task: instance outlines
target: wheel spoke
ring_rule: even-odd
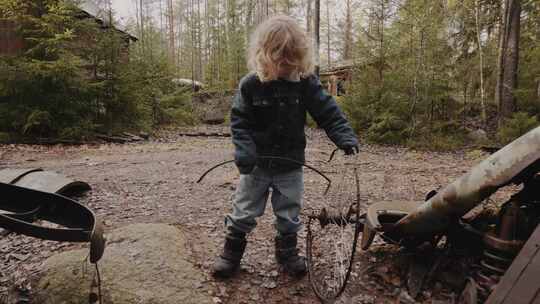
[[[339,297],[343,292],[349,279],[353,264],[353,260],[356,249],[356,245],[358,238],[360,222],[359,205],[359,182],[355,167],[349,166],[347,170],[343,170],[340,177],[320,203],[321,216],[309,218],[306,244],[309,278],[312,288],[317,296],[323,303],[331,302]],[[356,205],[354,209],[350,207]]]

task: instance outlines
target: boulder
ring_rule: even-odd
[[[476,142],[483,142],[488,140],[488,137],[487,132],[482,129],[476,129],[474,130],[473,130],[468,133],[468,137],[472,140]]]
[[[104,255],[99,264],[103,304],[113,303],[118,304],[146,303],[161,304],[194,303],[213,303],[212,298],[208,291],[208,286],[204,286],[205,275],[188,260],[189,251],[186,243],[186,239],[180,230],[172,226],[163,224],[134,224],[113,231],[107,234],[107,247]],[[83,262],[88,254],[88,250],[81,249],[61,253],[50,258],[44,262],[43,275],[38,284],[38,303],[55,304],[88,303],[90,288],[95,271],[94,266]]]
[[[220,124],[224,123],[227,119],[229,114],[232,102],[233,96],[233,92],[217,92],[213,93],[198,94],[193,97],[193,103],[195,111],[202,122],[206,124]]]

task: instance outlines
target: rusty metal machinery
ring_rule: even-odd
[[[83,205],[71,199],[61,195],[26,188],[0,182],[0,227],[13,232],[46,240],[73,242],[90,242],[90,250],[89,259],[91,263],[97,263],[102,257],[105,247],[105,240],[103,236],[103,226],[92,211]],[[38,219],[60,226],[52,228],[34,224]]]
[[[515,194],[502,206],[495,223],[487,227],[480,232],[482,238],[483,250],[481,258],[475,266],[475,271],[472,273],[467,285],[463,292],[462,297],[465,303],[484,303],[495,289],[529,238],[538,225],[540,218],[540,178],[535,176],[524,182],[523,189]]]
[[[382,202],[371,205],[368,209],[362,237],[362,249],[368,249],[376,233],[380,233],[387,242],[413,248],[417,245],[437,239],[441,236],[447,236],[447,242],[463,243],[467,246],[479,246],[481,250],[479,260],[474,266],[462,295],[460,301],[469,304],[483,303],[495,289],[521,249],[540,221],[540,179],[537,174],[540,170],[540,128],[536,128],[495,153],[439,192],[432,192],[427,197],[426,202],[413,203],[399,202]],[[466,222],[462,217],[474,207],[501,188],[510,184],[521,185],[522,189],[513,195],[501,208],[496,219],[491,223],[479,220]]]
[[[340,226],[352,224],[362,227],[361,248],[367,251],[378,233],[387,243],[406,247],[413,250],[423,244],[431,244],[434,248],[442,237],[455,248],[467,248],[477,250],[478,257],[461,297],[461,303],[474,304],[483,303],[497,287],[500,280],[515,261],[516,257],[540,221],[540,178],[537,174],[540,170],[540,127],[524,135],[489,157],[440,191],[431,191],[423,202],[410,202],[400,201],[375,203],[369,206],[367,212],[352,222],[346,214],[329,214],[325,209],[310,216],[310,220],[317,220],[322,228],[332,224]],[[522,186],[521,190],[514,194],[500,209],[495,219],[488,221],[480,218],[466,219],[464,215],[501,188],[508,185]],[[540,303],[540,298],[533,301]]]
[[[436,194],[414,211],[399,221],[395,226],[396,233],[403,236],[412,235],[434,235],[445,230],[452,221],[461,217],[500,188],[512,183],[520,184],[529,179],[540,169],[540,126],[517,139],[492,155]]]

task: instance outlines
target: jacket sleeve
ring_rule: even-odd
[[[307,79],[307,85],[308,89],[306,93],[307,97],[306,107],[309,113],[320,127],[324,129],[330,139],[341,149],[343,149],[349,146],[358,146],[358,141],[356,135],[337,104],[334,98],[324,90],[320,81],[317,77],[312,76]]]
[[[244,174],[251,172],[256,162],[256,147],[252,135],[254,120],[251,103],[247,101],[251,98],[247,93],[245,82],[241,81],[240,87],[233,100],[233,102],[230,116],[231,120],[231,128],[232,140],[235,147],[235,163],[241,173]]]

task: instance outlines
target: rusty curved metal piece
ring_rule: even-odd
[[[410,201],[381,201],[383,202],[378,202],[369,206],[366,214],[366,218],[363,230],[361,244],[361,249],[366,250],[369,248],[373,241],[377,232],[387,232],[394,229],[396,222],[413,212],[422,204],[422,202]]]
[[[280,160],[290,162],[294,164],[300,165],[309,169],[315,172],[324,178],[328,183],[324,193],[326,195],[331,186],[332,182],[330,178],[329,178],[323,173],[317,169],[303,162],[298,161],[290,158],[274,156],[258,156],[259,159]],[[205,178],[205,176],[215,169],[224,165],[234,162],[236,160],[228,160],[217,164],[206,170],[199,178],[196,182],[199,183]]]
[[[45,171],[41,168],[25,168],[21,169],[8,168],[0,170],[0,182],[41,191],[62,194],[62,195],[71,196],[80,194],[91,189],[90,185],[81,181],[75,181],[53,171]]]
[[[26,188],[0,182],[0,227],[11,231],[29,236],[47,240],[75,242],[90,242],[90,262],[95,263],[102,257],[105,247],[105,240],[103,236],[103,227],[92,211],[80,203],[61,195]],[[44,220],[67,228],[53,228],[36,225],[31,222],[37,220]]]
[[[440,191],[419,207],[412,213],[402,219],[396,224],[395,231],[399,236],[425,236],[434,235],[444,230],[451,222],[457,220],[482,201],[502,187],[511,183],[519,184],[540,171],[540,128],[539,126],[506,146],[483,161],[468,172]]]
[[[25,176],[34,172],[40,172],[44,170],[41,168],[26,168],[22,169],[16,168],[6,168],[1,170],[0,171],[0,182],[4,183],[15,184],[22,178]]]

